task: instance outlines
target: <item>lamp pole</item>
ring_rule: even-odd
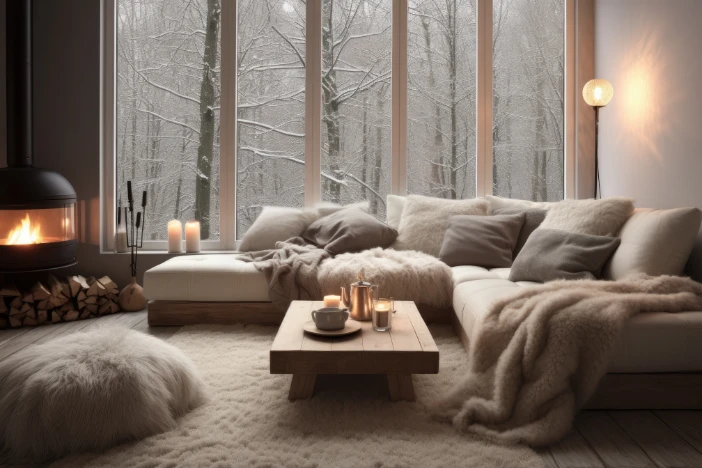
[[[596,124],[595,132],[595,176],[594,197],[592,198],[598,199],[598,189],[601,196],[599,172],[598,163],[599,163],[598,154],[598,150],[599,120],[599,110],[601,106],[593,106],[595,113],[595,126]]]

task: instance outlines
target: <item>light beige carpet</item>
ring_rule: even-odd
[[[208,388],[209,402],[181,419],[178,429],[131,444],[125,444],[102,454],[89,454],[73,457],[54,463],[54,467],[320,467],[450,467],[519,468],[545,467],[539,455],[526,447],[494,445],[459,433],[450,425],[432,420],[425,407],[453,385],[465,370],[466,354],[450,327],[440,326],[431,329],[440,350],[441,370],[438,375],[416,375],[414,379],[417,402],[392,403],[388,399],[386,381],[380,376],[319,377],[315,396],[310,400],[291,403],[287,399],[291,375],[269,375],[268,352],[277,328],[252,326],[193,326],[184,328],[168,340],[191,357],[202,373]]]

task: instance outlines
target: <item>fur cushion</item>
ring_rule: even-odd
[[[121,327],[104,327],[87,332],[68,335],[40,345],[30,346],[0,363],[0,463],[35,463],[82,451],[100,451],[124,441],[139,439],[171,429],[175,426],[175,419],[204,402],[203,383],[193,363],[177,348],[157,338]]]
[[[554,229],[583,234],[606,236],[615,236],[632,213],[634,208],[632,199],[623,197],[612,197],[599,200],[592,199],[582,200],[565,200],[552,204],[543,222],[537,229]]]
[[[317,276],[323,294],[338,294],[342,286],[347,287],[356,280],[360,271],[364,279],[379,286],[380,297],[391,297],[397,300],[409,300],[419,303],[441,308],[450,307],[452,299],[453,287],[451,268],[436,258],[420,252],[406,251],[397,251],[390,249],[374,248],[363,252],[342,254],[321,263]]]
[[[487,215],[488,202],[484,199],[454,200],[428,197],[416,195],[409,195],[407,199],[398,230],[399,235],[392,247],[397,250],[414,250],[438,257],[440,253],[443,240],[450,218],[456,215]]]
[[[407,198],[403,196],[391,195],[387,195],[387,224],[393,228],[397,230],[399,226],[401,219],[402,214],[404,210]]]

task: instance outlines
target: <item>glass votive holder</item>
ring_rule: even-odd
[[[391,329],[392,325],[392,317],[394,310],[394,302],[392,298],[388,299],[384,298],[373,299],[372,322],[372,326],[375,331],[387,331]]]

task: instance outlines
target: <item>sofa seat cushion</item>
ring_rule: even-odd
[[[452,271],[454,286],[465,282],[484,279],[507,279],[509,276],[510,268],[487,268],[469,265],[452,267]]]
[[[267,281],[263,273],[259,272],[253,264],[237,260],[234,254],[205,254],[174,257],[144,273],[144,286],[146,295],[149,300],[224,302],[264,302],[269,301]]]
[[[642,373],[702,371],[702,310],[677,313],[645,313],[635,316],[626,323],[619,343],[608,371],[612,373]],[[515,283],[499,278],[493,278],[462,282],[455,286],[453,302],[455,312],[467,336],[471,337],[480,321],[484,318],[493,302],[516,292],[522,287],[528,287],[536,283],[523,282]]]

